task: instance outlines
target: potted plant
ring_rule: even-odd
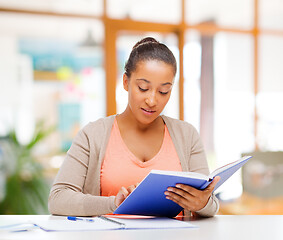
[[[2,157],[1,171],[0,175],[2,180],[2,200],[0,197],[0,214],[44,214],[48,213],[47,205],[49,190],[49,185],[44,176],[44,169],[42,164],[38,161],[36,159],[33,154],[33,150],[36,145],[50,134],[54,129],[53,127],[45,130],[43,122],[37,122],[33,138],[27,145],[22,145],[17,139],[15,131],[11,131],[9,135],[1,140],[0,145],[0,154]]]

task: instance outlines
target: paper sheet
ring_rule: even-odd
[[[132,219],[120,218],[122,219],[116,218],[112,218],[115,219],[115,220],[125,224],[127,230],[128,229],[161,229],[180,228],[196,228],[198,227],[188,222],[181,221],[176,219],[156,217],[157,218],[138,218]]]
[[[38,221],[32,222],[42,229],[46,231],[81,231],[102,230],[110,230],[122,228],[119,225],[96,217],[97,218],[92,218],[95,222],[78,221],[62,220],[51,220],[53,221],[47,220]]]
[[[22,231],[27,231],[35,229],[41,229],[45,231],[86,231],[107,230],[130,229],[160,229],[183,228],[195,228],[198,227],[188,222],[180,221],[175,219],[167,218],[154,217],[148,218],[134,218],[126,219],[128,218],[107,217],[107,219],[103,219],[99,217],[93,217],[94,222],[82,221],[72,221],[67,219],[49,220],[51,219],[43,220],[37,220],[24,222],[0,224],[0,232],[3,231],[15,232]],[[119,223],[112,222],[111,220],[118,222]]]

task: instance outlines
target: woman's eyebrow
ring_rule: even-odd
[[[149,80],[141,78],[142,79],[135,79],[138,81],[143,81],[150,84],[151,82]],[[165,83],[160,84],[163,86],[169,85],[172,85],[172,83],[170,82],[167,82]]]
[[[164,86],[167,85],[172,85],[172,83],[171,82],[167,82],[160,85]]]
[[[143,81],[147,83],[150,83],[150,81],[142,78],[140,79],[135,79],[138,81]]]

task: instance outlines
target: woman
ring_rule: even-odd
[[[126,110],[121,114],[100,119],[87,125],[78,133],[56,178],[49,197],[49,209],[52,214],[65,215],[92,216],[111,213],[119,206],[135,187],[152,169],[182,171],[191,171],[205,174],[209,173],[204,150],[197,132],[191,125],[185,122],[160,115],[169,100],[173,85],[176,72],[176,61],[174,56],[167,46],[158,42],[153,38],[144,38],[134,46],[125,67],[123,78],[124,89],[128,92],[128,104]],[[217,213],[219,204],[212,192],[219,178],[215,179],[203,192],[186,185],[168,188],[165,193],[166,197],[183,207],[187,213],[192,212],[201,216],[212,216]]]

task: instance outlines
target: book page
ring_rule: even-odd
[[[188,177],[198,179],[208,180],[208,176],[205,175],[200,173],[192,172],[186,172],[172,171],[156,170],[151,170],[151,173],[164,175],[177,176],[184,177]]]
[[[211,178],[215,177],[216,176],[220,173],[240,163],[244,161],[246,161],[250,158],[252,157],[250,156],[247,156],[243,157],[240,159],[227,164],[223,166],[218,168],[212,172],[209,176]]]

